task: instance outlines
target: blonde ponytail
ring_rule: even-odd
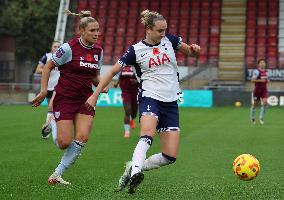
[[[159,20],[165,20],[165,18],[160,14],[158,12],[150,11],[148,9],[143,11],[142,11],[140,15],[141,15],[141,22],[145,27],[146,28],[151,28],[155,26],[155,22]]]
[[[67,10],[64,10],[64,12],[66,15],[75,16],[79,16],[81,18],[80,21],[79,28],[83,28],[84,29],[89,23],[96,22],[98,23],[97,20],[96,20],[92,17],[91,16],[91,11],[89,11],[83,10],[78,13],[74,13],[69,10],[65,9]]]

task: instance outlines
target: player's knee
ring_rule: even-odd
[[[60,139],[57,139],[57,142],[59,149],[63,150],[67,148],[71,143],[72,142],[68,142]]]
[[[57,137],[56,141],[57,139],[57,144],[59,148],[63,150],[67,148],[72,142],[72,138],[68,139],[70,138]]]
[[[172,164],[176,162],[176,158],[163,153],[162,154],[165,159],[166,157],[166,159],[168,163],[166,164]]]

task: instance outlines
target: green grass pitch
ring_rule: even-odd
[[[265,125],[258,124],[252,125],[248,123],[249,108],[217,107],[209,109],[185,108],[180,109],[181,142],[178,158],[176,164],[145,173],[145,178],[135,195],[130,195],[125,191],[118,193],[113,192],[124,169],[124,162],[130,159],[138,138],[139,127],[134,130],[130,139],[124,139],[122,126],[123,108],[108,108],[98,107],[90,139],[78,161],[64,174],[64,179],[71,182],[72,186],[51,186],[47,184],[47,179],[57,165],[62,155],[62,151],[58,150],[50,139],[46,140],[41,139],[40,131],[42,123],[46,115],[46,107],[35,109],[28,106],[7,106],[1,105],[0,110],[0,199],[284,199],[284,122],[283,124],[284,114],[283,108],[269,108],[266,114]],[[236,156],[243,153],[249,153],[257,157],[260,162],[261,168],[259,176],[253,181],[242,181],[237,179],[232,172],[232,162]],[[153,145],[147,155],[159,152],[159,139],[155,136]]]

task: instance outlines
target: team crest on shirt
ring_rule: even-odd
[[[54,117],[58,119],[60,116],[60,112],[55,112],[55,113]]]
[[[94,56],[95,61],[98,61],[98,55],[94,55],[93,58]]]
[[[56,57],[59,58],[63,57],[61,56],[66,52],[61,48],[59,48],[56,53]]]

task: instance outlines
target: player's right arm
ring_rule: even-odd
[[[49,60],[43,68],[41,83],[41,90],[40,92],[35,98],[32,102],[32,106],[35,107],[39,106],[46,96],[47,92],[48,82],[50,75],[51,70],[55,68],[63,65],[67,63],[72,60],[72,52],[71,48],[68,43],[64,43],[56,52],[52,54],[51,60]]]
[[[44,68],[43,67],[41,82],[41,90],[39,94],[32,100],[32,106],[35,107],[39,106],[46,96],[47,92],[48,81],[50,74],[51,70],[55,68],[55,65],[50,59],[46,64]]]
[[[100,94],[103,90],[111,81],[114,76],[122,69],[120,64],[116,63],[103,77],[100,81],[97,87],[96,88],[95,92],[88,98],[85,104],[86,106],[89,110],[93,110],[97,102],[97,100]]]
[[[37,74],[41,74],[43,70],[43,66],[45,66],[43,64],[39,63],[37,66],[35,73]]]
[[[100,81],[95,91],[87,100],[85,104],[86,106],[89,110],[93,110],[97,102],[98,98],[100,94],[106,86],[110,83],[112,79],[117,73],[121,71],[124,66],[129,65],[134,65],[136,62],[136,57],[135,52],[133,46],[131,46],[125,54],[121,57],[117,63],[113,65],[113,66]]]

